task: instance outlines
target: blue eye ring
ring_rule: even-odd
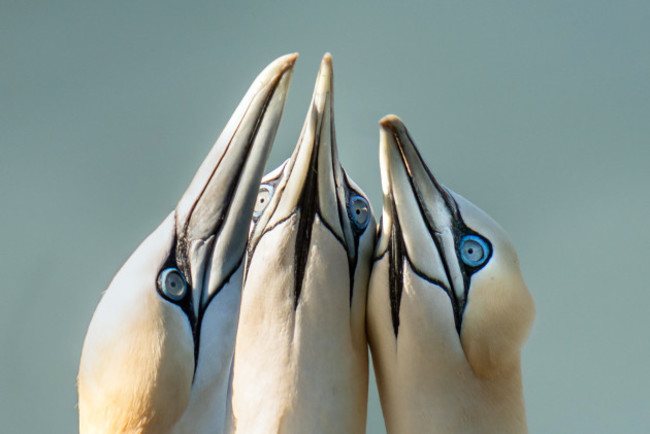
[[[171,267],[164,270],[159,274],[158,281],[158,287],[164,296],[174,301],[180,301],[185,297],[187,290],[187,282],[181,271],[174,267]]]
[[[364,197],[357,195],[352,195],[349,200],[348,213],[351,221],[356,229],[360,231],[365,230],[369,223],[370,219],[370,210],[368,201]]]
[[[259,218],[270,202],[274,192],[274,186],[270,184],[262,184],[259,189],[259,190],[254,207],[253,218]],[[263,195],[265,192],[268,196],[264,197]]]
[[[478,267],[484,264],[490,258],[490,247],[486,240],[476,235],[465,235],[461,240],[459,244],[459,254],[464,264],[471,267]],[[480,252],[480,256],[476,255]]]

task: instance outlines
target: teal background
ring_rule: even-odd
[[[378,163],[378,119],[391,112],[403,118],[437,178],[484,209],[505,227],[517,246],[525,278],[535,298],[538,312],[532,334],[523,352],[524,383],[530,429],[534,433],[650,433],[650,289],[648,283],[650,188],[650,3],[645,1],[443,2],[319,2],[24,1],[0,0],[0,306],[0,420],[5,433],[69,433],[77,429],[75,378],[83,337],[100,294],[132,250],[171,210],[254,76],[275,57],[293,51],[300,52],[285,113],[268,166],[274,168],[290,154],[301,129],[321,56],[330,50],[334,59],[336,125],[341,160],[348,173],[367,191],[377,211],[381,203]],[[371,387],[368,433],[384,432],[375,386]]]

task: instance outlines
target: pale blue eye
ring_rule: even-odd
[[[175,301],[180,301],[185,295],[187,291],[187,283],[182,273],[176,268],[171,267],[164,270],[160,273],[158,281],[159,288],[165,296]]]
[[[366,228],[369,222],[370,218],[370,214],[369,205],[366,199],[360,196],[356,195],[350,198],[349,207],[349,214],[353,224],[358,230],[362,230]]]
[[[483,265],[490,255],[490,248],[487,242],[482,238],[475,235],[466,235],[461,239],[459,248],[461,259],[465,264],[471,267],[477,267]]]
[[[274,191],[274,187],[269,184],[264,184],[260,186],[260,188],[256,200],[254,208],[253,217],[258,218],[262,213],[267,206],[271,199]]]

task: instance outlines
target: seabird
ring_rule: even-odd
[[[376,233],[374,217],[368,200],[361,190],[347,175],[339,163],[334,130],[332,72],[331,56],[327,53],[322,60],[312,100],[299,141],[290,159],[278,169],[264,178],[261,185],[248,247],[247,262],[235,351],[232,383],[234,430],[239,433],[365,433],[368,370],[365,310],[368,277]]]
[[[83,346],[78,378],[80,429],[82,433],[105,433],[128,432],[151,433],[176,432],[182,433],[223,432],[243,272],[243,260],[250,222],[264,166],[280,120],[296,56],[292,54],[278,58],[263,70],[250,87],[174,210],[151,235],[146,238],[117,273],[103,295],[92,318]]]
[[[367,327],[381,402],[388,433],[522,433],[527,432],[521,373],[520,352],[529,332],[535,313],[534,302],[523,280],[514,247],[503,229],[476,206],[439,183],[424,162],[402,121],[397,116],[389,115],[380,121],[380,160],[383,196],[383,209],[376,252],[368,292]]]

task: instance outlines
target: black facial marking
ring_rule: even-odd
[[[391,196],[391,201],[393,205],[391,233],[388,244],[387,250],[375,258],[375,262],[380,261],[387,253],[389,257],[389,295],[391,310],[391,317],[395,336],[397,339],[400,322],[399,315],[404,282],[403,269],[407,263],[413,272],[421,278],[443,289],[446,293],[450,294],[450,289],[442,282],[427,275],[415,265],[409,256],[405,246],[399,218],[394,210],[394,202]]]
[[[451,285],[453,281],[446,256],[441,244],[438,239],[437,232],[432,226],[430,220],[426,217],[428,214],[424,205],[424,201],[418,187],[411,175],[408,166],[408,161],[404,153],[402,145],[398,135],[393,132],[393,137],[397,144],[403,163],[407,169],[409,183],[416,198],[416,202],[421,215],[422,216],[430,238],[433,242],[436,248],[446,274],[447,280]],[[429,176],[437,190],[443,197],[447,206],[455,217],[458,215],[456,203],[443,187],[439,185],[424,162],[418,150],[414,147],[418,157],[426,169]],[[452,289],[442,285],[442,287],[451,299],[457,333],[460,333],[460,328],[464,306],[460,307],[455,293]],[[468,285],[466,283],[463,291],[467,292]],[[427,280],[435,280],[427,276]],[[413,263],[409,257],[409,263]],[[412,140],[409,135],[409,139],[413,142]],[[426,276],[423,272],[422,276]]]
[[[198,203],[201,199],[221,163],[220,161],[213,169],[209,179],[205,183],[193,204],[179,236],[175,232],[173,247],[164,267],[173,266],[179,269],[187,282],[188,288],[186,294],[182,300],[175,302],[164,296],[159,288],[158,292],[167,300],[171,301],[179,306],[187,316],[192,330],[194,341],[194,372],[196,373],[199,355],[202,319],[209,304],[221,290],[240,266],[241,260],[236,265],[217,286],[215,291],[204,304],[199,306],[197,316],[193,304],[194,283],[192,277],[188,254],[191,241],[188,234],[192,215]],[[251,131],[246,141],[245,153],[237,168],[235,181],[230,184],[224,199],[225,207],[215,221],[211,236],[218,237],[223,228],[223,224],[231,209],[232,201],[242,176],[244,167],[249,158],[252,147],[269,104],[276,90],[274,86],[273,91],[268,94],[258,116],[254,127]],[[204,266],[203,284],[209,283],[209,266]],[[211,251],[206,253],[207,260],[212,257],[213,249],[217,239],[212,244]],[[230,147],[230,142],[226,148]]]
[[[310,247],[314,220],[319,208],[318,199],[318,191],[317,164],[318,152],[316,148],[311,155],[310,166],[305,185],[302,191],[298,204],[300,210],[294,255],[295,270],[294,271],[294,310],[297,309],[298,301],[301,293],[303,280]]]
[[[346,240],[336,232],[322,216],[319,200],[318,177],[318,164],[320,136],[320,124],[316,129],[316,135],[314,139],[316,145],[312,152],[307,175],[295,208],[294,212],[267,227],[258,235],[254,235],[249,241],[244,279],[246,279],[250,264],[256,249],[264,235],[278,226],[297,215],[298,223],[296,230],[296,242],[294,252],[294,286],[293,291],[295,311],[297,308],[301,296],[316,215],[320,222],[341,245],[348,255],[348,266],[350,290],[350,305],[352,301],[354,276],[357,263],[359,239],[365,230],[353,232],[354,246],[352,253],[348,249]],[[337,195],[337,207],[345,207],[345,211],[338,208],[337,213],[341,227],[345,227],[344,217],[350,218],[348,207],[349,197],[354,194],[361,195],[350,186],[347,176],[343,171],[344,189],[346,193],[345,203],[341,204]],[[281,195],[285,187],[281,180],[289,180],[295,161],[281,171],[276,178],[264,182],[274,186],[274,195]],[[318,110],[312,109],[313,123],[318,124]],[[338,162],[333,157],[332,162],[332,173],[336,174]],[[274,213],[275,209],[267,208],[261,214]],[[253,220],[253,225],[257,224],[261,217]],[[333,182],[337,183],[335,174]],[[254,227],[251,233],[255,232]]]
[[[437,181],[422,158],[417,147],[413,147],[418,157],[434,186],[443,199],[448,210],[452,217],[452,231],[455,248],[455,258],[447,258],[438,233],[430,221],[424,199],[417,185],[411,175],[399,136],[393,132],[393,137],[397,144],[403,162],[407,169],[409,182],[421,215],[425,224],[429,236],[436,248],[445,272],[447,280],[451,286],[453,281],[449,264],[452,259],[458,262],[462,275],[464,284],[463,293],[463,300],[458,300],[455,291],[415,267],[404,248],[404,255],[415,272],[424,279],[444,289],[451,301],[457,333],[460,335],[463,315],[467,300],[472,275],[488,263],[492,253],[492,246],[490,242],[465,224],[460,213],[458,205],[452,195],[441,185]],[[485,240],[489,248],[489,257],[479,267],[468,267],[460,258],[460,240],[467,234],[477,235]],[[399,323],[399,302],[396,322],[393,311],[393,326]],[[398,225],[397,213],[393,210],[393,221]],[[393,305],[393,298],[392,277],[391,280],[391,308]],[[394,209],[395,203],[391,195],[392,208]],[[394,232],[391,229],[391,246]],[[394,265],[391,260],[391,272]],[[414,143],[409,134],[409,140]]]
[[[240,161],[236,173],[236,178],[235,182],[231,182],[224,200],[226,206],[215,221],[212,234],[218,236],[222,229],[223,224],[227,215],[229,214],[232,203],[232,199],[236,191],[243,173],[243,168],[248,160],[252,147],[269,104],[276,90],[274,86],[273,91],[268,94],[258,116],[254,127],[251,131],[247,139],[245,153],[243,157]],[[186,220],[180,237],[178,241],[177,252],[177,261],[179,268],[186,276],[189,284],[191,277],[188,260],[188,252],[190,240],[188,236],[188,232],[192,214],[195,208],[205,192],[205,190],[210,183],[212,178],[218,169],[221,163],[215,165],[209,179],[203,186],[201,191],[194,202]],[[219,283],[219,288],[223,287],[223,283]],[[228,150],[230,142],[226,147]]]
[[[203,318],[208,307],[214,298],[220,293],[222,288],[227,284],[235,273],[239,268],[243,259],[243,256],[238,263],[230,273],[224,278],[223,282],[221,282],[219,287],[208,298],[205,303],[204,308],[199,309],[198,313],[198,317],[193,327],[192,326],[195,345],[195,367],[194,371],[196,374],[196,369],[198,362],[199,351],[200,345],[201,332]]]
[[[389,258],[389,295],[393,328],[396,339],[397,338],[399,326],[399,315],[403,285],[403,268],[405,256],[405,249],[403,237],[396,212],[392,211],[394,224],[391,227],[391,231],[388,250]]]
[[[323,226],[337,241],[347,252],[346,243],[322,217],[318,209],[318,204],[315,203],[316,210],[309,210],[300,205],[295,212],[267,227],[249,247],[248,251],[244,279],[246,278],[252,258],[259,242],[264,235],[283,223],[289,220],[299,212],[299,225],[296,238],[296,247],[294,251],[294,262],[296,266],[294,273],[294,309],[297,309],[300,294],[306,266],[315,216],[318,215]],[[348,254],[348,270],[350,285],[350,305],[352,300],[353,290],[353,280],[357,263],[358,251],[358,236],[355,236],[355,243],[354,254],[351,258]]]
[[[209,297],[203,306],[198,309],[198,316],[195,312],[194,303],[194,295],[195,290],[190,278],[191,274],[183,274],[188,286],[186,293],[181,300],[174,300],[166,296],[157,284],[158,293],[165,299],[170,302],[179,306],[187,317],[192,331],[194,346],[194,373],[196,373],[198,363],[201,335],[201,330],[203,318],[208,307],[214,298],[220,293],[222,288],[229,282],[232,277],[241,266],[243,259],[243,254],[240,260]],[[174,248],[170,253],[159,273],[167,268],[172,267],[180,269],[176,261],[176,252]],[[206,285],[208,281],[208,276],[205,276],[203,281]],[[209,267],[204,268],[209,269]]]
[[[294,257],[295,268],[294,305],[294,310],[297,309],[306,267],[315,217],[318,215],[321,223],[343,247],[347,253],[346,243],[321,216],[319,202],[317,160],[319,151],[315,148],[310,163],[310,169],[298,203],[300,214]],[[354,247],[352,255],[348,254],[349,295],[349,301],[351,306],[353,296],[354,278],[357,262],[358,254],[359,238],[364,231],[357,231],[353,230]],[[346,204],[337,204],[346,208],[345,215],[350,219],[348,204],[351,193],[356,193],[345,178]],[[342,213],[338,213],[340,219]],[[342,228],[344,223],[340,222]]]

